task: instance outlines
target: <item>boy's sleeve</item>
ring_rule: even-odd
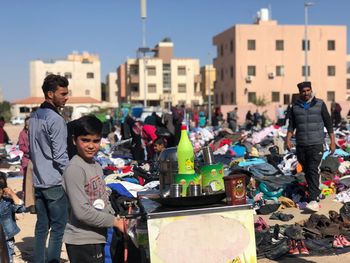
[[[72,211],[75,217],[79,220],[88,225],[96,227],[112,227],[114,222],[114,216],[106,212],[95,209],[89,202],[89,198],[85,190],[85,174],[84,169],[76,165],[69,165],[66,169],[64,173],[64,187],[67,194]]]
[[[12,209],[13,213],[22,213],[26,212],[26,207],[24,205],[24,201],[23,203],[22,199],[20,204],[16,204],[12,201],[14,200],[11,200],[12,205]]]

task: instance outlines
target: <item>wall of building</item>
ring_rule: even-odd
[[[305,62],[305,53],[302,49],[302,41],[304,37],[304,26],[278,25],[276,21],[262,21],[258,24],[248,25],[237,25],[215,36],[212,41],[217,48],[217,56],[214,60],[214,66],[217,72],[217,78],[215,90],[216,104],[226,104],[247,105],[249,92],[255,92],[257,97],[264,98],[266,102],[274,104],[284,104],[284,95],[289,94],[291,99],[292,94],[297,92],[296,84],[304,80],[302,73],[302,67]],[[307,55],[311,73],[309,78],[318,96],[330,104],[330,100],[327,92],[335,91],[335,101],[342,101],[346,96],[346,62],[346,26],[318,26],[310,25],[308,29],[308,38],[310,42],[310,50]],[[248,74],[247,69],[248,65],[256,65],[256,75],[251,77],[252,81],[247,81]],[[276,76],[276,68],[279,64],[284,66],[284,76]],[[284,50],[280,51],[276,50],[276,40],[284,40]],[[335,40],[335,50],[327,50],[328,40]],[[336,70],[335,76],[328,76],[328,66],[335,66]],[[248,50],[248,40],[255,40],[255,50]],[[272,102],[272,92],[279,92],[279,101]],[[231,77],[230,70],[231,65],[233,69],[233,77]],[[231,52],[231,42],[235,51]],[[221,55],[221,45],[223,50]],[[223,71],[223,80],[221,77]]]
[[[204,103],[208,101],[209,91],[211,88],[212,101],[213,99],[214,89],[214,85],[216,78],[216,72],[214,67],[212,66],[214,65],[205,65],[200,68],[201,81],[200,85],[200,89],[202,93]]]
[[[146,97],[149,105],[167,107],[171,104],[176,105],[180,103],[184,103],[188,105],[195,103],[202,104],[203,98],[200,92],[200,80],[199,59],[177,58],[171,58],[173,43],[159,43],[155,49],[155,57],[147,57],[145,61],[143,58],[137,59],[128,59],[125,64],[118,66],[118,82],[120,91],[119,102],[139,103],[143,104],[145,96],[145,86],[146,88]],[[168,91],[163,88],[163,64],[170,64],[171,72],[171,90]],[[178,92],[178,85],[181,84],[186,86],[186,92]],[[178,76],[178,67],[185,68],[185,74]],[[148,69],[145,76],[145,66]],[[132,68],[137,68],[136,72]]]
[[[92,60],[87,60],[86,55],[82,56],[78,56],[78,54],[72,54],[68,58],[72,60],[60,60],[49,62],[45,62],[41,60],[30,61],[30,96],[35,97],[40,97],[44,95],[41,88],[44,78],[51,73],[66,76],[69,81],[69,87],[71,92],[70,96],[87,97],[91,97],[101,101],[101,87],[100,64],[99,60],[96,60],[96,56],[92,56]]]
[[[112,72],[106,75],[106,99],[109,104],[115,106],[113,107],[118,107],[118,95],[117,76],[117,72]]]

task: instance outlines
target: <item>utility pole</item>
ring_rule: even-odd
[[[147,11],[146,9],[147,5],[146,0],[140,0],[141,17],[142,23],[142,46],[138,51],[142,54],[144,70],[144,80],[143,78],[144,86],[144,107],[147,107],[147,84],[146,80],[147,68],[147,60],[146,55],[150,50],[146,45],[146,25]]]
[[[209,89],[208,94],[209,92],[208,97],[208,125],[211,126],[212,115],[212,111],[211,107],[212,109],[211,92],[211,65],[209,62],[208,69],[208,85]],[[209,60],[210,62],[210,53],[208,53]]]
[[[304,63],[305,71],[305,81],[309,80],[308,79],[309,71],[308,66],[308,51],[309,47],[308,40],[308,9],[309,7],[314,5],[314,3],[310,2],[305,2],[304,5],[304,10],[305,28],[305,35],[304,39],[305,43],[304,43],[305,61],[305,65]]]

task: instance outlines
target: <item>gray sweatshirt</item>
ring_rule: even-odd
[[[97,163],[88,163],[76,154],[71,160],[63,175],[63,186],[68,196],[69,202],[69,207],[68,220],[64,235],[63,242],[76,245],[105,243],[106,241],[107,228],[113,226],[114,218],[114,212],[109,202],[108,195],[105,188],[105,183],[103,179],[103,172],[101,166]]]

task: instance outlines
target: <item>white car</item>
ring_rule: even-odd
[[[11,124],[14,125],[23,125],[25,121],[25,117],[21,116],[15,116],[17,117],[12,117],[11,120]]]

